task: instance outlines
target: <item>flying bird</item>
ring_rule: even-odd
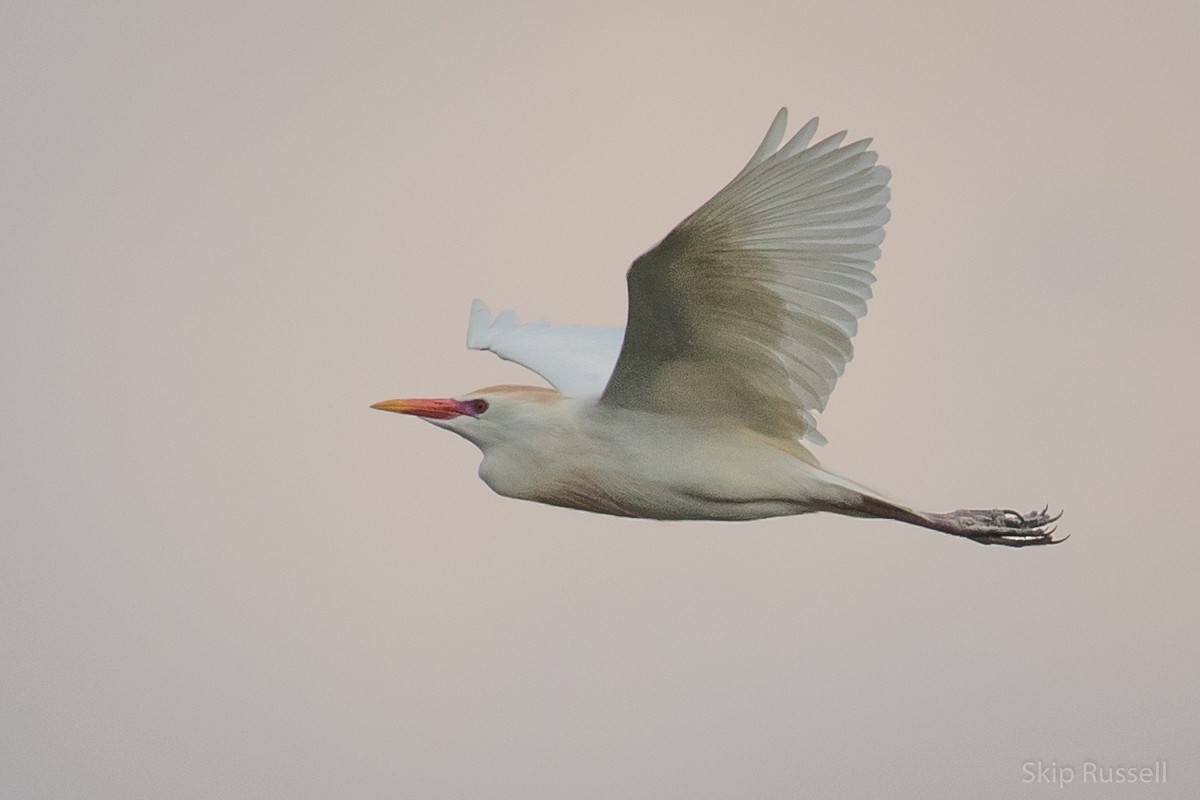
[[[627,274],[628,310],[625,328],[521,324],[510,310],[495,317],[480,300],[473,301],[466,344],[531,369],[554,387],[496,385],[451,398],[386,400],[371,407],[421,417],[474,443],[484,453],[478,475],[503,496],[611,515],[668,520],[744,520],[818,512],[896,520],[987,544],[1017,547],[1058,543],[1047,509],[1024,514],[1008,509],[924,513],[824,469],[805,442],[824,443],[815,423],[852,354],[851,340],[866,309],[888,213],[890,171],[879,164],[868,139],[844,145],[845,131],[811,145],[819,120],[811,119],[782,146],[788,113],[781,108],[758,149],[733,180],[633,263]]]

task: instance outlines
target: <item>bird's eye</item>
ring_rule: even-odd
[[[489,406],[488,402],[485,399],[479,398],[471,401],[470,404],[473,413],[477,416],[481,415],[488,410]]]

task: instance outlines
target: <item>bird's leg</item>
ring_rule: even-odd
[[[1047,508],[1025,514],[1006,509],[974,510],[959,510],[946,513],[930,513],[911,510],[874,496],[864,495],[857,514],[897,520],[972,540],[982,544],[992,544],[1016,547],[1057,544],[1068,537],[1055,538],[1053,524],[1062,514],[1050,516]]]

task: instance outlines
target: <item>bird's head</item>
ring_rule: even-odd
[[[545,407],[562,399],[562,395],[553,389],[522,386],[494,386],[468,393],[460,398],[429,398],[397,399],[382,401],[371,406],[376,409],[420,417],[434,425],[454,432],[483,448],[512,434],[540,416]]]

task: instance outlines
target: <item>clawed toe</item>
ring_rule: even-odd
[[[1055,538],[1056,526],[1044,529],[1031,529],[998,534],[966,535],[967,537],[982,544],[994,544],[1012,547],[1022,547],[1059,544],[1067,539],[1069,535]]]
[[[1056,522],[1062,515],[1062,511],[1060,511],[1056,514],[1052,516],[1047,515],[1048,506],[1038,513],[1038,525],[1042,526]]]
[[[971,510],[961,510],[941,515],[932,515],[937,524],[931,527],[981,543],[1017,547],[1056,544],[1066,540],[1067,536],[1055,538],[1056,527],[1052,525],[1062,516],[1061,512],[1052,516],[1048,514],[1048,506],[1041,510],[1023,514],[1011,509]]]

